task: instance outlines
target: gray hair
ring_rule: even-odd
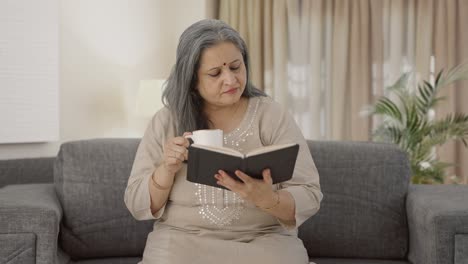
[[[229,42],[235,45],[239,49],[242,54],[247,73],[246,86],[242,96],[248,98],[258,96],[267,96],[264,92],[258,89],[250,82],[249,61],[249,57],[246,45],[240,34],[223,21],[212,19],[204,19],[193,24],[186,29],[181,35],[177,49],[176,56],[176,62],[167,81],[165,89],[163,92],[163,102],[169,109],[176,121],[176,130],[179,135],[187,131],[192,131],[200,129],[207,129],[210,121],[203,112],[203,100],[196,88],[197,82],[197,73],[202,52],[206,49],[222,42]]]

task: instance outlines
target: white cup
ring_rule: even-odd
[[[223,131],[219,129],[207,129],[203,130],[197,130],[192,132],[192,135],[186,135],[185,138],[189,138],[192,139],[195,144],[210,146],[219,147],[223,147]]]

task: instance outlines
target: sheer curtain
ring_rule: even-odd
[[[468,0],[282,0],[277,1],[269,0],[220,0],[219,18],[227,22],[237,29],[246,40],[252,56],[254,83],[287,107],[297,120],[306,138],[330,140],[371,140],[371,130],[379,123],[378,119],[362,116],[360,112],[364,106],[372,103],[384,92],[384,88],[395,82],[403,72],[417,71],[419,78],[429,79],[441,68],[448,68],[468,60],[468,32],[465,28],[468,24]],[[439,116],[456,111],[468,112],[468,91],[468,86],[466,82],[444,90],[447,99],[436,111]],[[466,184],[468,177],[468,151],[460,144],[451,143],[438,150],[441,160],[460,164],[449,173],[457,174]]]
[[[287,103],[287,66],[288,62],[287,15],[286,0],[256,0],[252,1],[246,0],[220,0],[219,5],[219,18],[228,23],[240,33],[244,39],[249,49],[251,62],[251,71],[253,83],[260,89],[267,91],[267,93],[278,99],[281,103]]]
[[[432,48],[434,58],[435,72],[437,72],[441,69],[446,69],[464,62],[468,64],[468,30],[466,29],[468,25],[468,1],[464,0],[452,0],[440,1],[433,1],[433,11]],[[461,112],[468,113],[468,81],[462,81],[450,87],[446,87],[441,95],[446,96],[446,101],[441,104],[436,110],[436,115],[440,116],[444,116],[448,113]],[[459,175],[463,176],[464,184],[468,183],[468,150],[464,147],[462,143],[450,143],[439,149],[438,153],[440,158],[448,162],[456,163],[458,166],[449,170],[454,175]]]
[[[361,29],[360,24],[370,25],[367,0],[364,6],[361,1],[306,1],[268,0],[261,1],[233,0],[220,0],[219,17],[238,30],[245,39],[249,48],[253,67],[252,74],[254,84],[263,89],[283,105],[287,105],[298,122],[307,138],[322,139],[341,139],[368,140],[370,133],[370,120],[359,115],[360,108],[371,101],[370,55],[368,55],[370,31]],[[357,71],[351,73],[350,66]],[[361,87],[353,90],[353,85]],[[358,6],[352,3],[358,2]]]

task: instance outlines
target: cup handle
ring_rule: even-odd
[[[184,136],[187,140],[188,138],[189,144],[189,148],[191,144],[192,145],[194,142],[192,138],[193,135],[186,135]],[[184,160],[183,163],[187,164],[188,162],[188,160]]]
[[[193,135],[187,135],[183,136],[187,139],[188,139],[188,142],[189,140],[190,145],[194,143],[193,138],[192,140]]]

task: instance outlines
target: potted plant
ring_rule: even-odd
[[[443,101],[445,97],[438,97],[439,91],[444,87],[454,82],[468,78],[468,63],[438,73],[433,84],[428,81],[424,81],[416,84],[410,80],[414,73],[406,73],[401,76],[396,83],[385,89],[385,95],[379,98],[375,104],[368,107],[365,112],[369,115],[375,115],[381,117],[381,123],[373,132],[373,140],[378,141],[389,142],[397,145],[409,155],[412,173],[411,182],[416,183],[443,183],[445,175],[445,168],[454,165],[439,161],[434,148],[443,145],[450,140],[461,141],[467,148],[468,128],[468,115],[461,113],[452,113],[442,118],[435,119],[434,108]]]

